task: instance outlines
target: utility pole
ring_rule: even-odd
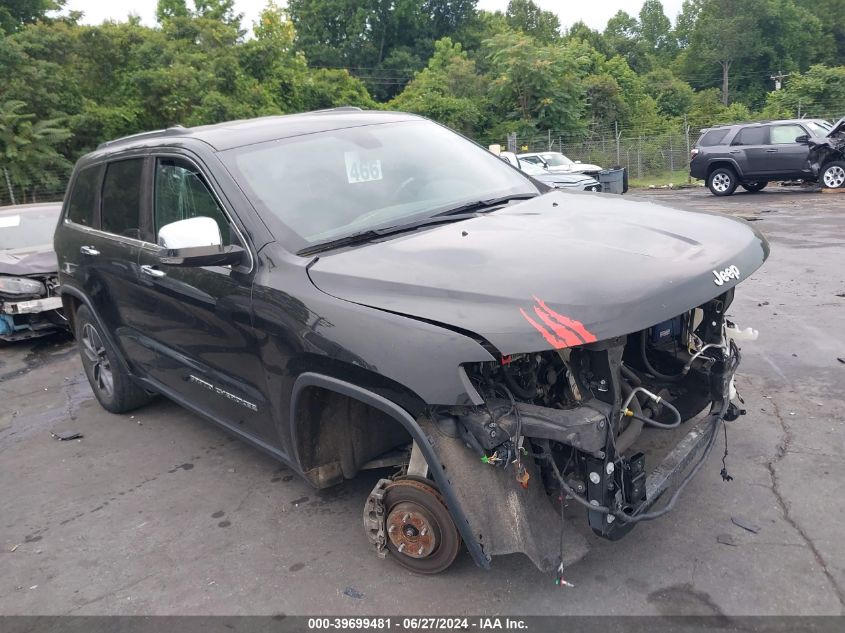
[[[686,114],[684,116],[684,129],[686,144],[687,153],[688,161],[691,157],[690,138],[690,126],[688,122],[688,118]],[[691,184],[692,179],[688,168],[688,184]]]
[[[3,170],[12,205],[16,205],[16,200],[14,195],[14,191],[12,186],[8,172],[4,166]]]
[[[619,130],[618,121],[615,121],[614,124],[615,137],[616,147],[616,166],[621,165],[620,146],[620,139],[621,135]]]
[[[775,83],[775,90],[778,91],[782,89],[783,81],[786,77],[790,76],[790,74],[784,74],[779,69],[778,74],[773,75],[770,77]]]

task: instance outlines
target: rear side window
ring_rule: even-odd
[[[707,147],[721,145],[730,130],[730,128],[724,129],[716,129],[705,132],[698,142],[699,147]]]
[[[102,195],[102,212],[101,225],[102,230],[125,237],[140,239],[141,180],[143,167],[143,158],[126,160],[110,163],[107,168],[104,180]]]
[[[753,145],[763,145],[768,144],[768,127],[762,126],[757,127],[747,127],[740,130],[733,141],[731,145],[744,145],[748,146]]]
[[[224,245],[230,244],[230,231],[229,222],[199,171],[188,162],[180,159],[160,158],[156,163],[154,207],[155,225],[156,236],[162,227],[173,222],[200,216],[212,218],[217,222]]]
[[[72,222],[89,227],[93,225],[97,183],[99,171],[98,167],[91,167],[80,171],[77,175],[68,202],[67,218]]]
[[[795,143],[797,137],[807,134],[802,127],[796,124],[790,124],[786,125],[776,125],[771,127],[771,144],[791,144]]]

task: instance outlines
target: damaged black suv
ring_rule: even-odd
[[[584,552],[585,536],[570,529],[561,552],[560,532],[581,506],[593,532],[613,540],[667,510],[712,449],[721,425],[740,413],[731,403],[740,331],[725,319],[737,285],[759,267],[768,255],[768,243],[748,224],[718,215],[682,212],[645,202],[547,189],[475,144],[433,122],[408,114],[338,110],[144,133],[104,144],[77,162],[55,237],[63,304],[77,337],[84,368],[98,401],[112,413],[127,412],[161,393],[286,462],[317,488],[333,486],[365,469],[392,467],[364,502],[364,528],[375,551],[417,572],[432,573],[448,568],[464,545],[478,565],[487,568],[493,555],[523,551],[540,569],[553,570]]]

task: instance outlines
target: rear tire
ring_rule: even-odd
[[[748,192],[753,193],[759,192],[767,186],[768,182],[764,181],[759,182],[743,183],[740,186]]]
[[[99,325],[94,319],[87,306],[81,306],[76,312],[75,322],[76,328],[76,337],[84,370],[95,396],[103,408],[113,413],[124,413],[135,409],[149,402],[153,397],[135,383],[122,366],[115,352],[103,334]]]
[[[833,161],[824,166],[819,177],[819,181],[823,187],[832,189],[845,187],[845,161]]]
[[[709,189],[714,196],[729,196],[733,194],[738,184],[736,173],[730,167],[720,167],[711,172],[707,179],[707,185]]]

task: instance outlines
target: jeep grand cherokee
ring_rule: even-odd
[[[676,211],[652,203],[546,189],[475,144],[439,125],[411,114],[338,110],[145,133],[104,144],[76,164],[55,239],[60,265],[62,299],[75,331],[85,371],[97,400],[109,411],[122,414],[161,393],[284,461],[318,489],[335,485],[369,467],[394,465],[399,471],[379,481],[364,504],[365,531],[375,551],[417,572],[435,573],[451,565],[463,544],[478,565],[487,568],[493,555],[522,551],[541,569],[558,570],[584,546],[584,537],[570,530],[561,549],[561,531],[572,521],[559,504],[582,509],[593,532],[613,540],[669,509],[710,452],[723,422],[735,418],[733,377],[739,363],[738,330],[725,318],[737,285],[764,262],[769,245],[750,225],[724,216]],[[670,432],[682,437],[650,473],[646,460],[655,443],[665,446]]]

